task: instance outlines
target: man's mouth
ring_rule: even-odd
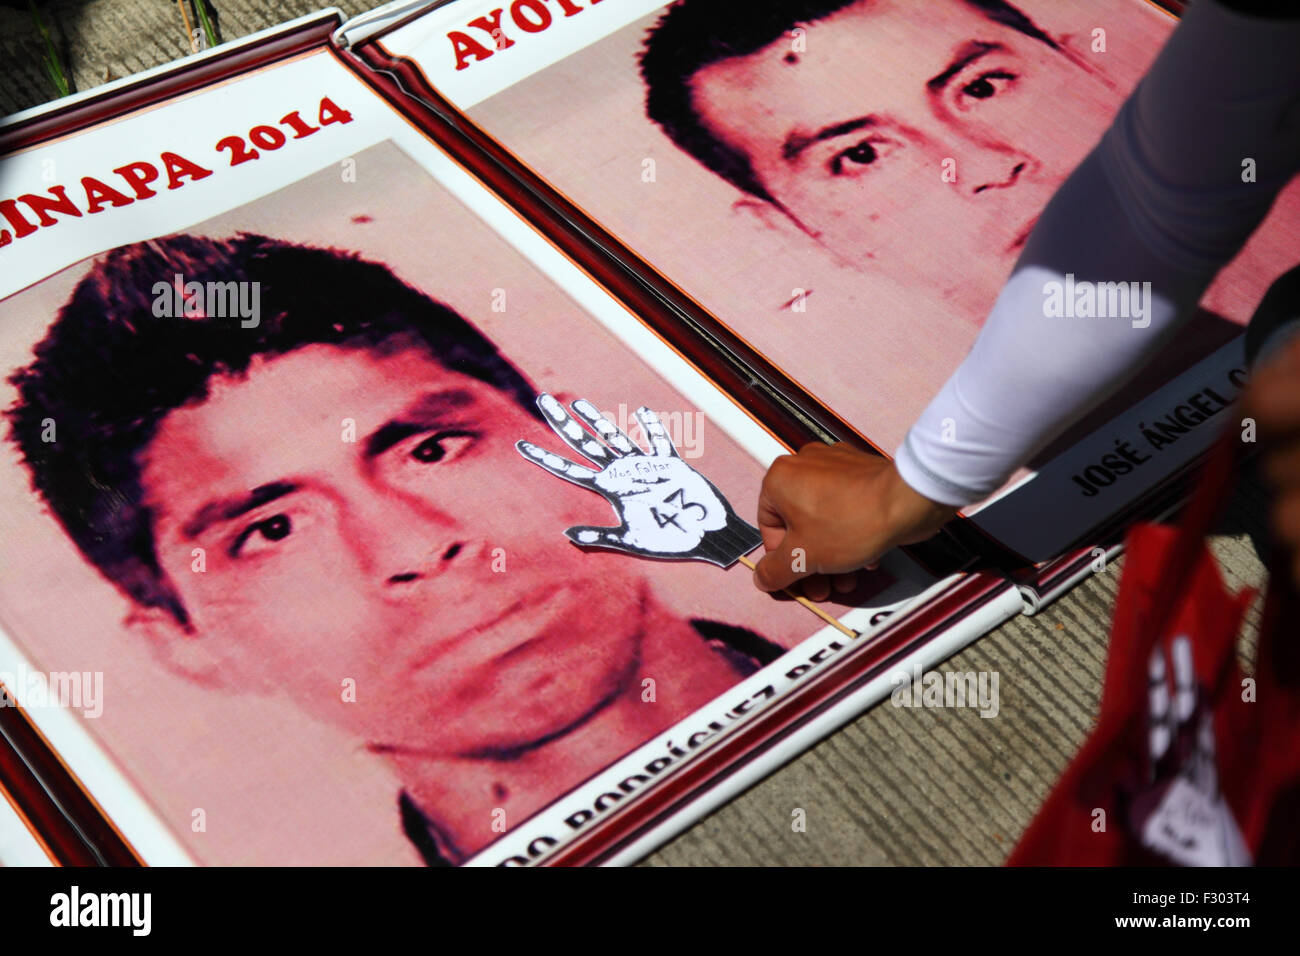
[[[412,671],[424,669],[461,647],[470,639],[476,643],[476,657],[486,660],[508,653],[517,645],[527,642],[538,634],[547,622],[567,606],[572,597],[567,587],[548,586],[520,597],[500,612],[481,622],[464,629],[451,636],[436,639],[433,646],[425,649],[413,658],[409,666]]]

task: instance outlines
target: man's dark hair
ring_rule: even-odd
[[[12,436],[32,473],[33,484],[83,554],[139,606],[165,608],[187,629],[190,618],[158,564],[150,511],[143,501],[139,454],[154,437],[159,422],[170,410],[205,399],[214,376],[245,374],[255,356],[278,356],[317,343],[386,353],[421,345],[443,367],[478,379],[509,395],[532,416],[540,418],[532,386],[472,325],[451,309],[405,284],[384,266],[350,253],[283,242],[250,233],[222,240],[180,235],[118,247],[102,257],[79,283],[34,351],[36,360],[10,377],[20,396],[8,413]],[[155,315],[155,284],[171,284],[178,273],[185,282],[258,282],[260,323],[244,328],[239,317]],[[48,419],[55,427],[55,441],[43,441]]]
[[[775,205],[780,205],[758,178],[747,155],[723,141],[703,124],[693,102],[691,81],[702,68],[727,59],[750,55],[772,44],[797,25],[817,22],[861,0],[747,0],[741,5],[732,0],[680,0],[659,19],[646,38],[640,57],[640,70],[647,87],[646,112],[680,148],[738,188]],[[995,21],[1059,49],[1056,42],[1007,0],[961,0]]]

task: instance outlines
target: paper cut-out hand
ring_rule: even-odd
[[[573,526],[564,532],[577,545],[614,549],[646,557],[700,559],[726,567],[762,543],[758,530],[739,519],[717,489],[680,457],[655,413],[642,406],[635,413],[651,445],[651,452],[644,452],[585,399],[572,402],[574,412],[601,440],[586,430],[550,394],[541,394],[537,401],[547,421],[571,448],[597,466],[598,470],[575,463],[522,439],[515,446],[525,458],[554,475],[601,494],[612,505],[622,524],[613,527]]]

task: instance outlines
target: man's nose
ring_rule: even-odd
[[[422,555],[418,555],[406,560],[407,569],[388,574],[384,582],[386,586],[398,587],[436,575],[447,569],[457,556],[465,550],[466,541],[452,541],[439,555],[437,547]]]
[[[350,504],[347,531],[354,551],[365,573],[390,588],[403,586],[438,574],[450,567],[458,556],[464,555],[468,542],[461,537],[461,531],[450,517],[424,500],[408,501],[403,496],[388,493]]]
[[[1009,188],[1017,183],[1029,167],[1028,161],[1021,159],[1014,160],[1004,160],[987,171],[983,180],[975,185],[971,191],[973,195],[978,195],[988,190],[992,190]]]

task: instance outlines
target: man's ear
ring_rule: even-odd
[[[168,610],[152,608],[135,608],[125,621],[128,629],[146,642],[155,660],[168,671],[190,682],[206,688],[217,689],[225,686],[221,674],[221,660],[213,651],[212,639],[194,630],[187,630]]]
[[[734,201],[731,208],[733,216],[768,229],[782,233],[791,238],[799,239],[818,238],[817,234],[810,230],[794,216],[783,208],[773,203],[749,196]]]
[[[767,229],[783,231],[792,225],[786,216],[769,203],[762,200],[750,197],[735,200],[731,207],[732,215]]]

